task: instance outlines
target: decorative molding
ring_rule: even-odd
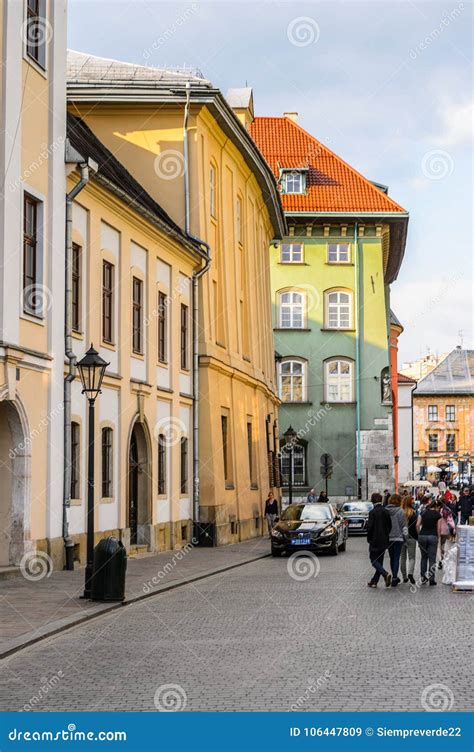
[[[325,237],[329,237],[330,231],[330,225],[328,224],[324,224],[323,227],[323,236]]]
[[[341,224],[341,237],[347,237],[347,233],[348,225],[346,224]]]

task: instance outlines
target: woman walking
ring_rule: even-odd
[[[408,531],[408,536],[402,546],[400,564],[403,581],[415,584],[414,573],[416,554],[416,546],[418,537],[418,533],[416,528],[417,514],[413,497],[409,495],[402,498],[402,508],[405,514]]]
[[[391,529],[389,535],[389,555],[392,574],[392,587],[396,587],[400,582],[398,575],[402,547],[408,536],[408,529],[405,515],[401,506],[402,498],[397,494],[392,494],[389,498],[386,508],[390,515],[391,521]]]
[[[265,509],[264,513],[267,521],[269,537],[271,536],[271,530],[275,522],[276,518],[278,514],[278,505],[276,500],[272,491],[269,491],[266,501],[265,505]]]
[[[436,563],[436,559],[438,544],[438,522],[441,517],[439,510],[439,506],[437,502],[433,502],[431,505],[427,506],[421,514],[417,521],[418,543],[420,548],[421,558],[420,575],[422,585],[429,581],[430,586],[437,584],[435,579]]]
[[[446,544],[449,538],[452,538],[455,534],[455,525],[451,509],[444,503],[442,503],[440,509],[440,518],[437,524],[437,529],[439,541],[440,555],[440,559],[438,563],[438,568],[442,570],[446,549]]]

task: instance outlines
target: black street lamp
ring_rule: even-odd
[[[294,445],[297,435],[291,425],[283,435],[285,440],[285,445],[289,460],[288,488],[288,503],[292,505],[293,485],[293,451]]]
[[[88,441],[88,484],[87,507],[87,561],[85,575],[84,598],[89,599],[91,595],[94,545],[94,417],[94,403],[100,391],[105,371],[109,363],[102,359],[91,343],[91,346],[82,359],[77,363],[83,388],[81,393],[86,394],[89,404]]]

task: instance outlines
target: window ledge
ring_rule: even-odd
[[[107,504],[114,503],[115,499],[115,497],[101,497],[100,502],[102,504]]]
[[[280,261],[276,263],[279,265],[286,266],[310,266],[312,265],[307,262],[284,262]]]
[[[259,488],[257,483],[251,483],[250,488],[250,490],[258,490],[258,488]]]
[[[339,406],[339,405],[344,406],[356,405],[356,401],[331,401],[327,400],[325,401],[321,401],[320,404],[322,405]]]
[[[313,331],[309,328],[297,327],[275,327],[272,331],[279,332],[295,331],[302,332],[308,332]]]
[[[225,490],[235,490],[235,485],[232,483],[225,483]]]
[[[353,267],[356,265],[352,262],[332,261],[327,261],[323,263],[328,266],[338,266]]]
[[[356,332],[355,328],[347,328],[327,327],[321,327],[320,331],[329,332]]]
[[[303,400],[301,401],[281,401],[281,407],[288,405],[311,405],[314,403],[311,401]],[[327,404],[325,403],[320,403],[323,404]]]

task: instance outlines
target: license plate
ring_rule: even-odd
[[[308,538],[300,538],[296,539],[292,539],[291,542],[292,545],[308,545],[310,541],[310,539]]]
[[[358,523],[352,522],[351,524],[351,522],[349,523],[350,527],[354,527],[361,528],[363,527],[363,523],[357,522]]]

